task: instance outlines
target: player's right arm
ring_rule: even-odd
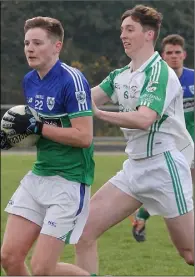
[[[11,148],[12,147],[9,142],[7,136],[6,132],[3,130],[0,131],[1,143],[1,149],[3,150],[7,150]],[[25,81],[25,76],[22,82],[22,86],[23,90],[24,93]]]
[[[92,94],[92,100],[95,102],[96,106],[99,106],[104,104],[110,101],[110,98],[108,96],[100,86],[99,85],[95,87],[94,86],[91,90]]]
[[[114,79],[116,75],[117,71],[118,70],[111,71],[110,74],[97,86],[93,88],[92,89],[92,99],[97,107],[98,106],[105,104],[109,102],[117,103],[118,101],[117,96],[115,92],[114,83]]]

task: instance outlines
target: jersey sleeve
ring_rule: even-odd
[[[83,75],[79,72],[75,70],[65,87],[65,91],[64,92],[65,96],[64,101],[65,110],[68,115],[69,119],[73,118],[87,116],[91,116],[93,115],[91,105],[91,90],[87,81]]]
[[[118,98],[115,90],[114,79],[116,75],[116,70],[112,71],[99,85],[100,87],[112,101],[113,103],[117,103],[118,102]]]
[[[147,71],[145,72],[146,76],[144,84],[141,91],[140,96],[138,100],[137,108],[140,106],[146,106],[151,109],[157,112],[158,115],[162,116],[163,113],[165,109],[167,97],[168,78],[169,76],[167,64],[163,61],[157,63]]]

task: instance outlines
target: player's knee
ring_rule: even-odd
[[[48,264],[43,264],[37,261],[33,260],[31,260],[31,268],[33,276],[50,276],[52,275],[51,270]]]
[[[24,258],[24,256],[19,254],[14,251],[9,251],[2,249],[1,252],[1,264],[5,271],[8,270],[11,266],[13,269],[14,265],[15,267],[19,267],[20,265],[24,263],[25,256]]]
[[[88,225],[86,225],[80,238],[78,244],[81,245],[89,245],[94,243],[97,239],[96,231],[95,233],[93,228],[92,228]]]
[[[78,242],[75,246],[76,250],[76,254],[77,253],[84,251],[82,250],[88,248],[92,246],[96,243],[96,238],[91,238],[93,237],[87,236],[87,235],[84,231]]]

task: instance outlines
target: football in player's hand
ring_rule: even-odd
[[[13,118],[10,114],[14,113],[18,114],[23,115],[27,113],[31,112],[37,121],[40,121],[39,117],[36,111],[26,105],[17,105],[19,106],[15,106],[8,110],[3,116],[1,122],[1,130],[4,130],[7,135],[8,142],[9,142],[12,147],[22,148],[26,148],[34,146],[37,142],[40,137],[40,135],[34,134],[27,132],[26,132],[22,134],[16,134],[18,133],[13,134],[13,129],[11,128],[12,124],[11,119],[8,123],[8,121],[6,121],[6,118],[12,119]],[[5,127],[7,126],[10,128],[9,129]]]

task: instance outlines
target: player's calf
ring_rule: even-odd
[[[193,210],[185,214],[178,216],[174,218],[166,218],[165,221],[169,231],[172,240],[179,253],[184,259],[186,263],[190,265],[194,265],[194,214]]]

